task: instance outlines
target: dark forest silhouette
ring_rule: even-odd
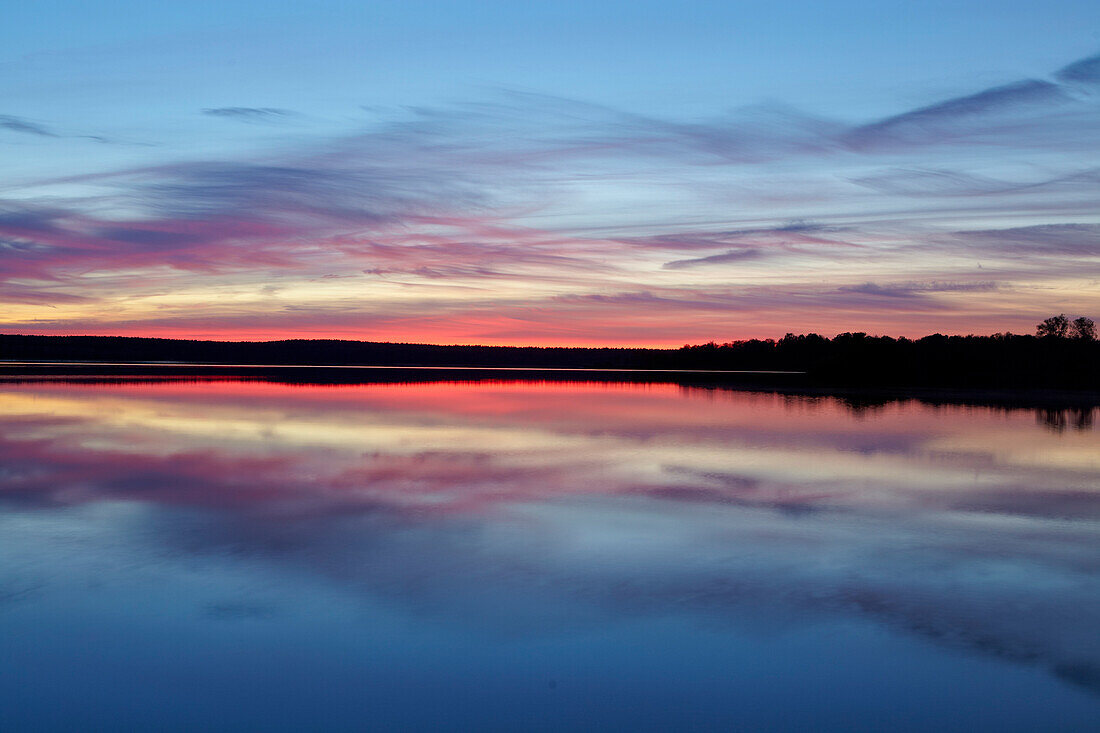
[[[262,342],[228,342],[131,337],[0,335],[0,359],[120,362],[183,362],[219,364],[420,366],[672,370],[772,370],[805,372],[805,383],[862,386],[1040,387],[1100,390],[1100,345],[1090,319],[1055,316],[1038,325],[1036,335],[951,336],[936,334],[913,340],[846,332],[831,338],[810,334],[685,346],[678,349],[458,346],[330,340],[289,340]]]

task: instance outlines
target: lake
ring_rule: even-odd
[[[1095,408],[1026,408],[897,400],[880,402],[651,383],[507,380],[308,384],[252,379],[7,379],[0,387],[0,731],[146,730],[327,730],[1085,731],[1100,721],[1100,439]]]

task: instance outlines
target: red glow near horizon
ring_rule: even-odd
[[[836,316],[819,318],[800,324],[781,323],[776,319],[761,320],[755,324],[720,327],[714,314],[708,313],[691,322],[640,317],[632,322],[627,313],[615,321],[597,319],[587,313],[585,321],[555,323],[548,317],[545,323],[523,323],[511,317],[481,318],[474,322],[437,318],[432,327],[418,325],[415,318],[404,318],[388,323],[359,326],[250,327],[246,325],[203,327],[195,319],[179,325],[133,325],[66,328],[37,327],[5,330],[9,333],[55,336],[107,336],[232,342],[239,341],[332,340],[413,344],[471,346],[613,348],[678,348],[684,345],[728,342],[755,339],[779,339],[788,333],[801,334],[816,333],[830,338],[843,332],[863,332],[875,336],[916,339],[932,334],[959,335],[1002,333],[1033,334],[1035,325],[1044,315],[1017,314],[995,319],[982,319],[979,328],[965,315],[930,317],[924,314],[897,322],[852,318],[836,324]]]

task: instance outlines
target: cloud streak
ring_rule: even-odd
[[[293,115],[289,110],[266,107],[220,107],[218,108],[206,108],[201,111],[203,115],[240,121],[250,123],[275,123],[280,122]]]
[[[849,130],[841,137],[845,144],[860,152],[887,147],[949,142],[958,137],[982,133],[1003,118],[1017,118],[1033,114],[1043,114],[1074,102],[1073,98],[1066,94],[1058,84],[1040,80],[1023,80],[910,111]]]
[[[662,266],[666,269],[683,269],[693,267],[734,263],[758,258],[762,256],[761,250],[751,248],[741,248],[714,255],[696,258],[669,261]]]
[[[53,132],[43,125],[18,117],[9,115],[0,115],[0,128],[13,132],[27,134],[42,137],[56,138],[60,136]]]
[[[990,281],[978,282],[947,283],[943,282],[913,283],[913,282],[882,284],[871,282],[865,282],[858,285],[840,287],[838,292],[879,296],[890,298],[918,298],[930,293],[975,292],[983,292],[992,291],[998,289],[998,284]]]
[[[1100,83],[1100,53],[1072,63],[1059,70],[1055,75],[1061,82],[1095,84]]]

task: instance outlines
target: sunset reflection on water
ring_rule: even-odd
[[[368,718],[378,727],[806,729],[1085,729],[1100,709],[1100,437],[1089,408],[1048,410],[896,400],[868,406],[831,397],[699,389],[672,384],[500,381],[317,385],[224,379],[178,380],[75,382],[52,380],[0,382],[0,619],[3,657],[13,664],[0,687],[0,729],[60,729],[129,721],[132,725],[351,729]]]

